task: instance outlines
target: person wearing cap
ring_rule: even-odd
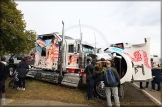
[[[27,71],[28,68],[29,70],[29,66],[25,59],[26,58],[22,58],[22,61],[18,64],[17,68],[19,81],[18,88],[16,89],[21,90],[25,90],[25,79]],[[22,87],[22,85],[23,85],[23,86]]]
[[[114,67],[111,67],[111,61],[107,60],[106,63],[107,69],[111,68],[111,70],[113,73],[115,77],[116,81],[114,85],[110,87],[105,87],[105,91],[107,100],[107,105],[108,107],[112,107],[111,98],[111,90],[114,97],[115,105],[116,107],[120,107],[120,103],[118,93],[118,86],[119,88],[121,83],[120,82],[120,77],[117,71]]]
[[[152,76],[156,76],[152,79],[154,80],[150,83],[152,83],[152,89],[149,91],[155,91],[155,84],[159,85],[158,86],[157,91],[160,91],[161,89],[160,85],[161,79],[161,68],[157,65],[159,64],[155,63],[153,65],[152,72]]]
[[[94,86],[95,74],[95,68],[93,64],[92,65],[92,61],[91,57],[88,61],[87,59],[87,63],[89,63],[86,67],[84,73],[86,74],[86,78],[87,90],[87,100],[93,100],[92,97],[93,90]]]

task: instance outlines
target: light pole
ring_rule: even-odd
[[[96,54],[96,39],[95,32],[94,32],[95,44],[95,50],[94,54]]]

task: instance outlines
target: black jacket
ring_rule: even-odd
[[[8,76],[10,71],[9,70],[9,66],[7,62],[5,61],[0,61],[6,66],[7,74],[7,78]]]
[[[92,64],[88,64],[90,65],[86,65],[88,66],[86,67],[84,72],[86,75],[86,80],[94,79],[95,77],[95,70],[93,65]]]
[[[29,69],[29,65],[24,61],[21,61],[18,65],[17,69],[18,73],[18,77],[26,77],[27,69]]]
[[[7,69],[4,63],[0,62],[0,81],[5,81],[7,78]]]
[[[152,76],[156,76],[153,78],[153,82],[158,83],[162,82],[161,81],[161,68],[159,67],[155,67],[157,68],[153,68],[152,71]]]

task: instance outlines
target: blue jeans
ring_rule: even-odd
[[[94,86],[94,80],[91,80],[87,81],[87,95],[88,99],[92,99],[92,97]]]
[[[113,95],[114,96],[115,106],[116,107],[120,107],[120,103],[118,93],[118,87],[105,87],[106,96],[107,100],[107,105],[108,107],[112,107],[111,98],[111,90]]]

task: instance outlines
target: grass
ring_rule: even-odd
[[[37,80],[28,78],[26,80],[26,90],[24,91],[19,91],[15,88],[13,89],[10,87],[8,87],[9,79],[9,77],[6,82],[6,97],[8,98],[22,100],[26,100],[30,99],[37,100],[47,100],[58,101],[67,103],[78,104],[84,104],[92,106],[103,107],[107,106],[106,105],[106,101],[95,97],[95,100],[93,101],[86,100],[85,95],[86,97],[86,86],[84,85],[81,87],[77,88],[66,86],[60,85],[62,84],[55,84]],[[138,89],[132,86],[131,83],[126,83],[124,100],[123,98],[121,101],[120,99],[121,107],[125,107],[130,106],[140,105],[143,107],[144,102],[151,105],[151,107],[157,107],[151,100]],[[114,104],[113,102],[112,104]]]
[[[106,101],[97,98],[96,97],[94,101],[90,101],[86,100],[85,95],[86,97],[86,86],[84,86],[77,88],[66,86],[64,86],[60,84],[55,84],[42,81],[35,80],[33,79],[27,78],[26,81],[26,90],[24,91],[19,91],[15,88],[13,89],[10,87],[8,87],[9,79],[7,79],[6,84],[6,97],[8,98],[22,100],[32,99],[35,100],[48,100],[59,101],[68,103],[79,104],[85,104],[95,106],[101,106],[106,104]]]

